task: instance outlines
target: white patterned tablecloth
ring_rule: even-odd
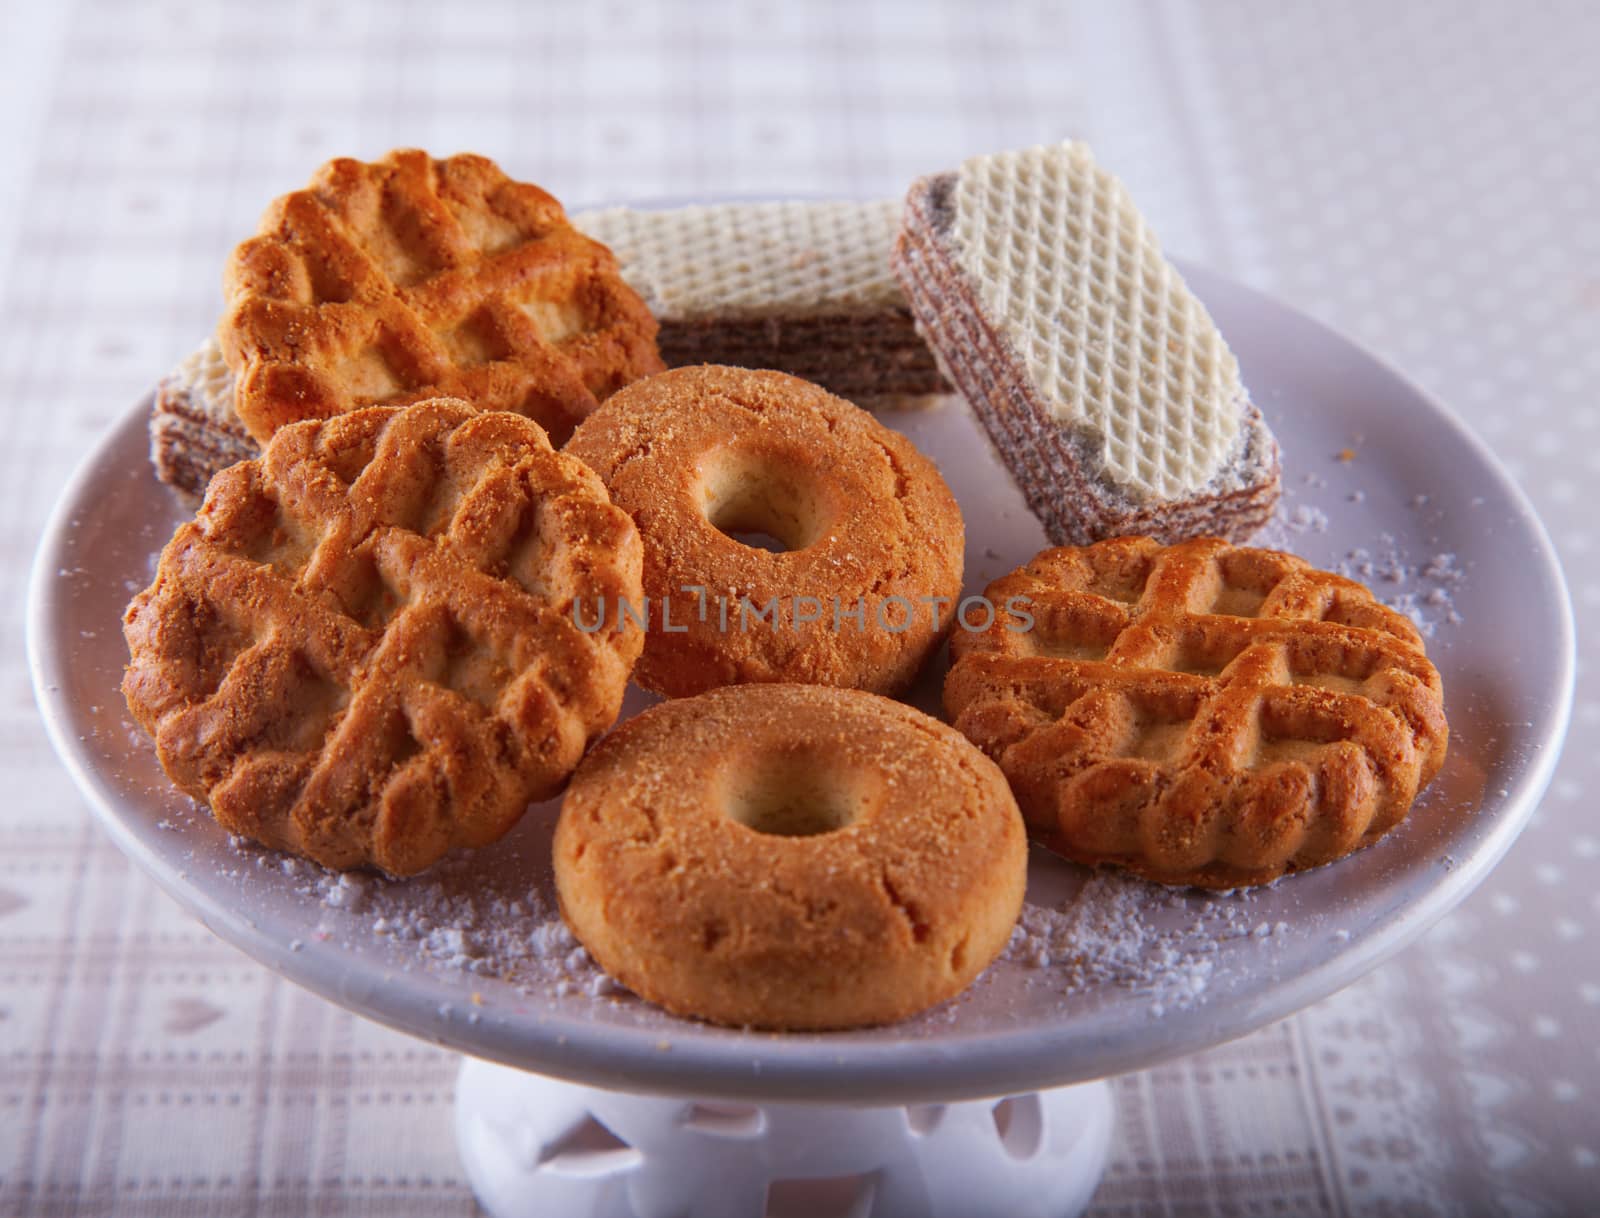
[[[1584,647],[1600,606],[1592,487],[1600,474],[1600,7],[1578,3],[1150,3],[683,3],[129,3],[0,4],[0,397],[11,439],[0,447],[0,583],[4,588],[0,761],[8,794],[0,814],[0,1213],[153,1215],[472,1214],[449,1124],[454,1057],[351,1016],[283,982],[206,933],[129,866],[97,829],[46,745],[26,679],[21,615],[28,561],[51,503],[87,445],[215,322],[224,256],[269,200],[333,154],[377,155],[395,144],[484,151],[572,203],[706,194],[885,196],[974,152],[1081,135],[1127,180],[1170,247],[1294,303],[1371,345],[1460,412],[1521,478],[1553,531],[1571,577]],[[1600,1211],[1600,833],[1593,817],[1600,687],[1584,667],[1571,746],[1535,823],[1489,882],[1422,942],[1337,996],[1235,1044],[1116,1082],[1120,1127],[1094,1214],[1562,1214]]]

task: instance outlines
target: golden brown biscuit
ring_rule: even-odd
[[[1027,598],[1021,612],[1002,612],[989,630],[954,638],[944,706],[953,723],[1002,766],[1036,839],[1080,863],[1116,863],[1159,882],[1225,888],[1267,882],[1284,873],[1328,863],[1372,842],[1401,821],[1418,792],[1439,771],[1448,745],[1441,682],[1412,623],[1355,582],[1320,571],[1292,555],[1203,538],[1167,547],[1145,537],[1049,550],[988,587],[987,596],[999,607]]]
[[[308,188],[285,195],[268,208],[257,236],[237,246],[224,277],[229,308],[217,335],[235,379],[235,407],[254,439],[263,443],[285,424],[377,404],[402,404],[444,394],[463,397],[481,409],[512,411],[535,419],[560,445],[582,418],[619,387],[663,368],[655,343],[656,323],[636,293],[623,281],[611,252],[572,228],[559,202],[536,186],[511,180],[485,157],[464,154],[440,160],[406,149],[372,164],[340,158],[323,165]]]
[[[814,686],[764,685],[726,688],[660,705],[625,723],[599,745],[572,779],[553,842],[557,890],[567,922],[599,963],[628,988],[678,1014],[731,1025],[822,1030],[898,1020],[961,992],[1005,946],[1020,909],[1026,876],[1026,833],[999,769],[954,731],[910,707],[868,694]]]
[[[948,630],[961,585],[964,528],[958,505],[937,470],[905,437],[884,427],[866,412],[810,383],[776,372],[701,365],[657,375],[624,389],[582,425],[565,450],[591,465],[639,527],[646,547],[644,586],[650,601],[650,629],[635,677],[644,687],[676,697],[743,682],[803,682],[895,693],[905,688]],[[739,540],[763,533],[783,544],[779,553]]]
[[[154,584],[134,599],[123,621],[131,657],[122,688],[135,719],[154,737],[165,772],[231,831],[340,869],[369,863],[396,875],[420,871],[455,846],[482,846],[504,834],[529,803],[557,792],[591,740],[613,723],[641,641],[638,632],[583,634],[570,619],[577,596],[638,595],[641,554],[637,532],[587,466],[552,450],[538,425],[512,413],[478,413],[461,400],[439,399],[403,408],[374,408],[282,429],[260,459],[237,464],[214,478],[196,521],[181,526],[161,556]]]

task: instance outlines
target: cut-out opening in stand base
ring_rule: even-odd
[[[639,1095],[601,1090],[466,1058],[456,1090],[456,1131],[463,1164],[479,1201],[492,1218],[529,1218],[557,1213],[567,1218],[652,1218],[669,1215],[721,1218],[1069,1218],[1085,1210],[1105,1166],[1114,1112],[1109,1087],[1104,1081],[983,1101],[865,1108],[793,1103],[772,1104]]]

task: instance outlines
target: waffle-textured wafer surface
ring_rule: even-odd
[[[1440,679],[1409,619],[1378,603],[1366,588],[1289,555],[1202,538],[1171,547],[1140,537],[1046,551],[986,591],[997,607],[1024,597],[1023,614],[1002,612],[991,630],[955,636],[944,704],[953,723],[1001,765],[1038,840],[1080,863],[1117,863],[1158,881],[1227,888],[1329,862],[1371,842],[1401,821],[1416,795],[1443,764],[1447,740]]]
[[[309,188],[283,196],[267,210],[258,235],[237,247],[224,278],[229,307],[217,336],[235,374],[237,412],[256,440],[264,441],[287,422],[331,416],[371,404],[398,404],[444,394],[460,395],[483,409],[514,411],[535,419],[559,442],[603,399],[635,378],[661,370],[652,315],[621,277],[611,253],[573,228],[557,201],[538,187],[511,180],[486,158],[465,154],[439,160],[410,149],[371,164],[342,158],[322,166]]]
[[[889,255],[899,223],[900,200],[865,202],[834,200],[701,205],[663,210],[612,208],[575,214],[574,223],[614,252],[630,281],[656,316],[681,321],[766,316],[778,309],[796,315],[866,313],[906,307],[904,295],[889,269]]]
[[[1077,142],[976,157],[964,164],[956,177],[954,238],[962,266],[978,286],[984,307],[1006,330],[1055,419],[1083,423],[1101,437],[1107,475],[1132,491],[1169,498],[1199,489],[1217,472],[1233,443],[1240,423],[1234,400],[1242,390],[1237,363],[1206,311],[1168,260],[1120,180],[1095,163],[1086,145]]]
[[[1241,540],[1267,519],[1280,488],[1276,445],[1240,380],[1238,366],[1212,319],[1167,259],[1119,180],[1095,163],[1084,144],[1069,143],[973,158],[954,173],[919,180],[910,191],[893,262],[920,326],[948,376],[970,401],[1054,541],[1084,543],[1111,535],[1149,532],[1173,541],[1208,530]]]
[[[530,802],[556,792],[588,746],[614,719],[643,636],[638,632],[583,633],[573,621],[573,598],[639,598],[642,552],[636,530],[587,466],[553,450],[537,425],[507,412],[479,413],[460,400],[437,399],[404,408],[373,408],[280,430],[261,458],[233,466],[214,479],[197,520],[181,526],[161,556],[154,584],[134,599],[123,622],[132,658],[122,688],[136,720],[155,738],[163,767],[180,788],[206,801],[227,830],[341,868],[371,863],[395,875],[420,871],[452,847],[486,845],[511,826]]]

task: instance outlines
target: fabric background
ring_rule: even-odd
[[[1464,415],[1524,482],[1552,530],[1571,576],[1583,643],[1600,607],[1589,491],[1600,469],[1600,92],[1594,81],[1600,10],[1584,3],[1090,4],[913,2],[452,4],[324,2],[0,5],[0,393],[10,440],[0,447],[1,765],[9,793],[0,810],[0,1213],[439,1215],[474,1213],[449,1126],[454,1057],[346,1014],[266,972],[191,921],[126,863],[94,826],[45,742],[26,677],[21,621],[28,561],[51,503],[88,444],[216,321],[222,260],[267,202],[332,154],[377,155],[398,144],[485,152],[573,204],[661,197],[900,194],[909,178],[977,152],[1078,135],[1126,179],[1170,248],[1284,298],[1369,344]],[[1600,831],[1591,820],[1600,685],[1583,669],[1571,744],[1550,795],[1517,848],[1481,890],[1423,941],[1339,995],[1235,1044],[1116,1082],[1120,1128],[1095,1215],[1592,1213],[1600,1188]]]

